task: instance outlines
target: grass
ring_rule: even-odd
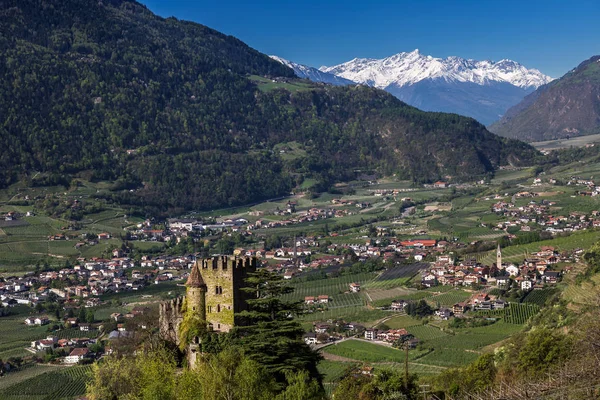
[[[392,329],[397,329],[406,328],[414,326],[421,325],[422,322],[407,315],[398,315],[386,321],[385,324]]]
[[[386,346],[359,340],[350,339],[340,343],[331,345],[324,348],[323,351],[327,353],[356,360],[367,362],[395,362],[400,363],[405,361],[405,353],[401,350]]]

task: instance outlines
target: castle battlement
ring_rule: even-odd
[[[219,256],[213,256],[215,257],[199,260],[198,262],[201,270],[214,270],[225,271],[244,268],[247,269],[255,270],[257,265],[257,259],[254,257],[241,257]]]

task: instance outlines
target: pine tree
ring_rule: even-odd
[[[243,289],[251,298],[247,300],[250,310],[238,314],[244,326],[239,327],[236,332],[245,354],[251,359],[264,366],[275,378],[277,382],[283,386],[286,381],[286,374],[306,370],[312,378],[320,378],[316,366],[321,357],[302,341],[304,331],[298,322],[293,319],[300,311],[300,302],[287,302],[282,300],[281,296],[292,292],[293,288],[286,284],[281,276],[263,269],[254,272],[246,280],[248,287]]]

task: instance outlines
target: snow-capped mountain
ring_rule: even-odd
[[[293,69],[297,77],[308,79],[315,82],[322,82],[340,86],[354,84],[355,82],[320,70],[316,68],[292,62],[277,56],[271,56],[271,58]]]
[[[407,103],[428,111],[453,112],[473,117],[485,124],[489,124],[497,120],[512,106],[520,102],[525,96],[544,84],[548,83],[553,79],[534,69],[529,69],[512,60],[490,61],[479,61],[457,57],[437,58],[421,54],[418,50],[398,54],[382,59],[373,59],[357,58],[345,63],[330,67],[321,67],[319,71],[331,74],[359,83],[365,84],[386,90]]]

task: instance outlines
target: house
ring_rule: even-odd
[[[362,368],[361,366],[361,371],[360,371],[362,375],[372,376],[373,374],[373,367],[371,366],[363,366]]]
[[[455,316],[462,316],[465,311],[466,311],[468,307],[467,306],[464,302],[460,302],[462,303],[457,303],[453,305],[452,311]]]
[[[494,309],[502,309],[506,308],[507,303],[503,300],[498,299],[494,301],[493,304],[492,303]]]
[[[560,277],[560,272],[554,271],[545,271],[542,277],[545,282],[551,284],[556,284],[558,281]]]
[[[110,316],[111,319],[114,319],[115,322],[118,322],[122,320],[123,318],[123,314],[119,313],[112,313]]]
[[[512,264],[511,264],[505,269],[510,276],[518,276],[519,274],[519,268],[516,266]]]
[[[327,304],[329,301],[329,296],[327,295],[319,295],[318,298],[318,302],[323,304]]]
[[[90,350],[87,348],[76,348],[71,351],[71,353],[65,358],[64,362],[67,364],[75,364],[84,359],[85,358],[89,357]]]
[[[306,305],[310,305],[315,303],[315,297],[313,296],[306,296],[304,300]]]
[[[42,316],[40,317],[36,317],[34,321],[34,324],[37,325],[45,325],[49,323],[49,321],[48,317]]]
[[[81,324],[79,325],[80,331],[84,331],[86,332],[90,330],[90,324]]]
[[[25,319],[25,324],[29,326],[31,326],[35,325],[35,318],[33,317],[29,317]]]
[[[492,307],[492,302],[488,301],[483,301],[479,303],[475,306],[476,311],[477,310],[492,310],[493,306]]]
[[[352,282],[354,283],[350,283],[349,286],[350,291],[354,293],[360,292],[361,287],[360,284],[356,283]]]
[[[364,332],[364,338],[367,340],[374,340],[376,339],[378,334],[378,330],[376,329],[366,329]]]
[[[496,278],[496,282],[498,286],[504,286],[508,284],[510,280],[509,277],[504,276],[500,276]]]
[[[306,344],[310,345],[313,344],[317,344],[317,338],[315,333],[314,333],[311,332],[304,335],[303,338]]]
[[[525,291],[527,290],[531,290],[533,286],[533,282],[532,281],[528,279],[525,279],[521,281],[520,285],[520,289]]]
[[[315,327],[315,332],[318,334],[322,333],[326,333],[330,326],[329,324],[316,324]]]
[[[408,303],[406,301],[402,300],[393,300],[391,304],[391,310],[396,311],[403,311],[405,307],[406,307]]]
[[[435,315],[439,317],[443,320],[448,320],[452,314],[452,312],[450,309],[446,308],[441,308],[435,312]]]

